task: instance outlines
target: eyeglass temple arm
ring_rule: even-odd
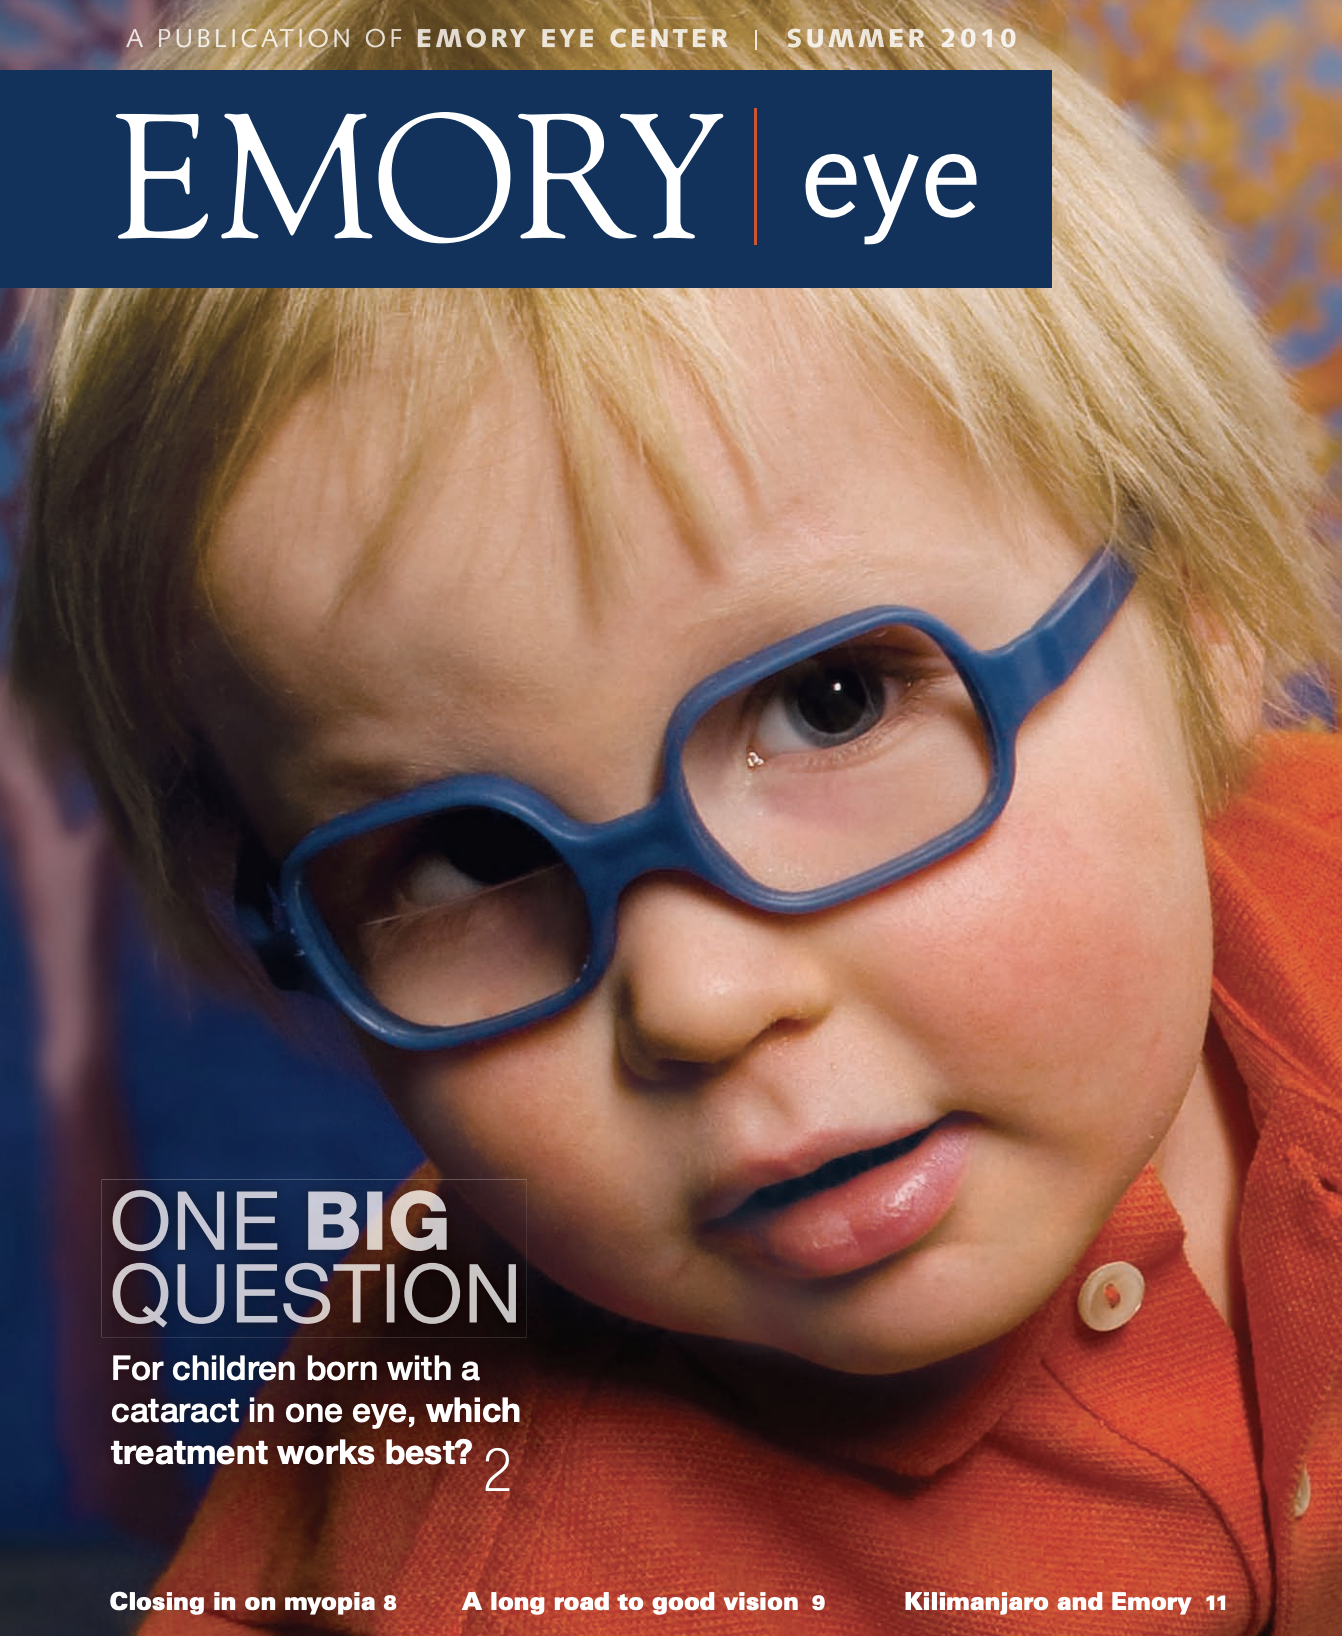
[[[307,964],[275,894],[275,871],[264,851],[254,838],[247,838],[240,846],[234,881],[233,902],[236,921],[242,937],[255,954],[273,985],[284,991],[302,990],[308,987]]]
[[[1136,579],[1136,571],[1106,546],[1091,559],[1087,566],[1033,627],[1008,643],[981,655],[982,666],[994,677],[999,700],[1006,704],[1014,724],[1020,724],[1033,708],[1071,676],[1123,604]]]

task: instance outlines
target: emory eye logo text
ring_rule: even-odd
[[[1052,282],[1051,75],[1028,69],[1001,71],[536,70],[518,74],[462,70],[178,70],[168,73],[86,72],[66,86],[60,71],[14,76],[0,107],[0,141],[26,157],[6,174],[5,282],[17,286],[336,286],[396,288],[435,284],[570,287],[1040,286]]]
[[[468,242],[493,228],[508,202],[514,174],[507,149],[492,126],[466,112],[436,109],[404,122],[384,144],[377,166],[377,192],[387,217],[398,231],[423,243],[447,245]],[[460,233],[434,233],[411,218],[396,191],[394,165],[400,145],[409,132],[435,121],[457,124],[477,138],[493,177],[493,194],[483,218]],[[556,182],[570,185],[600,232],[613,240],[637,237],[619,226],[587,177],[605,153],[607,138],[601,122],[583,113],[520,113],[516,117],[533,127],[530,148],[531,225],[517,236],[523,239],[563,239],[566,235],[549,224],[550,189]],[[360,223],[358,162],[354,128],[367,114],[347,112],[296,209],[248,113],[226,112],[223,116],[235,129],[236,161],[232,224],[219,236],[225,239],[257,239],[244,220],[247,185],[253,163],[291,237],[296,233],[333,159],[339,160],[344,219],[335,239],[371,239]],[[151,124],[186,125],[193,140],[200,135],[200,119],[197,113],[117,113],[130,128],[130,222],[120,239],[192,239],[207,227],[209,212],[187,225],[151,228],[147,223],[147,183],[174,182],[191,194],[191,160],[187,156],[176,169],[149,169],[146,158],[146,129]],[[682,220],[682,182],[710,132],[725,116],[720,112],[687,114],[699,129],[677,163],[653,128],[659,114],[622,112],[617,117],[632,127],[662,179],[665,192],[664,226],[652,235],[655,239],[693,239]],[[856,208],[849,194],[858,182],[853,162],[845,153],[824,153],[809,163],[804,180],[805,202],[816,216],[837,220]],[[943,219],[962,218],[975,208],[972,198],[953,205],[943,202],[941,189],[975,187],[978,178],[973,163],[960,153],[940,155],[926,171],[924,192],[929,208]],[[863,236],[864,245],[881,244],[895,219],[920,160],[917,154],[907,154],[893,189],[887,185],[878,156],[868,152],[862,158],[882,214],[876,230]],[[551,156],[551,126],[557,124],[576,126],[586,139],[586,153],[574,168],[553,168]],[[445,180],[463,161],[455,151],[442,167]],[[845,189],[841,203],[821,199],[820,189]]]

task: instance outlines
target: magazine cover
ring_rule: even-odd
[[[454,0],[222,0],[200,8],[0,0],[5,141],[0,475],[5,669],[0,732],[8,1276],[0,1636],[305,1630],[417,1636],[523,1629],[723,1632],[1342,1633],[1342,826],[1335,436],[1342,421],[1342,15],[1302,3],[1036,6],[900,0],[881,11],[770,0],[674,15],[597,0],[475,9]]]

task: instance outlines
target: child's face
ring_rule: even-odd
[[[967,850],[896,886],[812,917],[771,917],[681,877],[645,876],[624,897],[616,957],[598,989],[561,1016],[488,1045],[423,1056],[370,1047],[378,1077],[426,1151],[450,1177],[525,1176],[528,1219],[493,1223],[556,1281],[602,1306],[660,1325],[770,1346],[841,1370],[909,1370],[990,1342],[1023,1321],[1063,1278],[1175,1118],[1198,1062],[1209,1007],[1210,923],[1198,809],[1162,655],[1134,597],[1066,685],[1024,724],[1016,788],[1001,820]],[[491,383],[404,489],[394,485],[390,396],[375,383],[307,399],[257,461],[225,514],[207,574],[219,650],[201,687],[201,715],[255,823],[276,856],[335,813],[454,772],[491,771],[529,782],[583,821],[608,820],[651,799],[666,718],[690,685],[731,661],[820,620],[885,601],[928,609],[984,648],[1030,627],[1101,541],[1068,538],[1037,503],[1000,506],[908,401],[881,409],[817,345],[800,371],[774,362],[766,335],[743,332],[744,394],[761,422],[759,455],[751,470],[684,394],[677,398],[686,448],[721,535],[711,555],[692,554],[635,458],[612,438],[608,463],[631,551],[596,593],[583,574],[558,448],[528,369]],[[914,1135],[908,1152],[774,1204],[753,1191]],[[371,571],[355,575],[376,536],[384,543]]]

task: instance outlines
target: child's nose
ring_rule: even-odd
[[[828,972],[802,921],[749,909],[696,882],[665,876],[642,880],[627,892],[620,906],[619,936],[611,976],[616,985],[617,1045],[624,1064],[641,1079],[667,1079],[686,1066],[706,1070],[725,1066],[778,1030],[815,1023],[828,1012],[832,997]]]

